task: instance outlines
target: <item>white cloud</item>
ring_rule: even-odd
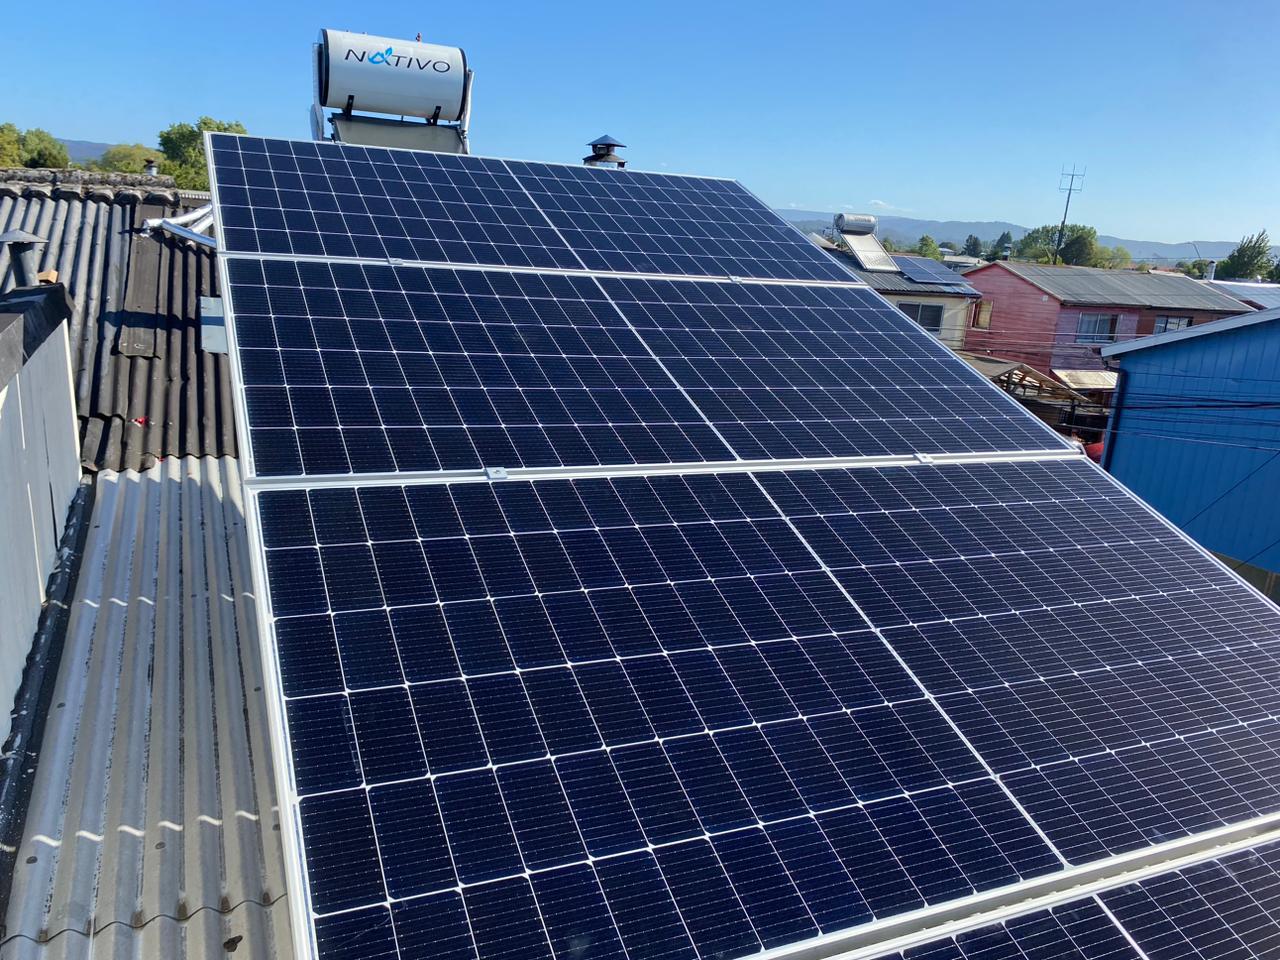
[[[910,212],[910,208],[905,208],[897,206],[887,201],[876,199],[868,201],[868,206],[883,211],[893,211],[905,213]]]

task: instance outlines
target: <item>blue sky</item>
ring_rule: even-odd
[[[637,168],[735,176],[776,207],[879,212],[940,219],[1004,219],[1032,226],[1060,216],[1059,169],[1074,162],[1089,169],[1073,218],[1111,234],[1151,240],[1233,239],[1264,226],[1280,238],[1280,118],[1274,68],[1280,9],[1276,2],[1015,4],[771,2],[479,0],[447,5],[387,0],[374,4],[227,0],[214,4],[174,4],[129,15],[118,5],[75,1],[52,17],[23,17],[8,26],[9,45],[30,55],[0,58],[1,118],[73,139],[153,142],[160,127],[204,114],[242,120],[254,134],[306,137],[311,77],[309,48],[319,27],[328,26],[463,46],[476,73],[473,149],[489,155],[576,161],[585,142],[606,131],[631,145],[627,153]]]

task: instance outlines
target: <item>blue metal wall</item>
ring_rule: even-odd
[[[1273,320],[1135,351],[1117,357],[1122,372],[1105,463],[1115,476],[1209,549],[1274,572],[1280,572],[1280,321]]]

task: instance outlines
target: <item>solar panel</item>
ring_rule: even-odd
[[[910,469],[760,475],[762,481],[857,604],[1069,861],[1084,862],[1280,810],[1280,612],[1174,533],[1086,463],[1060,462]]]
[[[1206,960],[1229,957],[1235,960],[1268,960],[1280,954],[1280,845],[1271,843],[1165,873],[1047,910],[1042,910],[878,957],[877,960],[1100,960]]]
[[[598,169],[320,142],[279,140],[217,134],[211,136],[210,162],[226,252],[388,259],[423,262],[849,282],[855,279],[734,180]]]
[[[603,278],[603,288],[705,416],[743,459],[764,459],[1065,448],[1066,442],[925,332],[867,290],[848,287],[817,287]]]
[[[629,171],[625,173],[593,167],[508,161],[508,167],[590,270],[613,272],[846,281],[855,279],[736,181]]]
[[[1094,899],[1082,899],[1048,910],[1040,911],[913,947],[897,953],[883,955],[876,960],[1156,960],[1155,956],[1145,957],[1136,950],[1123,931]]]
[[[737,956],[1054,871],[1061,863],[846,599],[747,473],[263,492],[259,506],[311,905],[321,940],[345,911],[404,903],[463,901],[439,935],[483,942],[506,937],[505,923],[519,926],[521,956],[546,955],[546,943],[599,933],[640,951],[664,916],[674,955]]]
[[[905,276],[917,282],[929,284],[956,285],[961,286],[965,284],[963,277],[931,258],[910,256],[893,256],[893,261]]]
[[[894,259],[885,251],[878,238],[870,234],[841,233],[840,238],[844,243],[864,270],[895,273],[900,270]]]
[[[1280,845],[1272,843],[1164,874],[1102,894],[1101,899],[1152,960],[1205,960],[1227,956],[1236,960],[1267,960],[1280,955]]]
[[[234,259],[226,264],[246,400],[253,471],[262,476],[421,471],[501,467],[688,462],[734,459],[732,453],[589,277],[313,262]]]

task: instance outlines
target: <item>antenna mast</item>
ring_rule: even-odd
[[[1074,163],[1072,169],[1069,173],[1063,168],[1060,175],[1059,191],[1066,194],[1063,217],[1058,231],[1053,251],[1052,264],[1057,265],[1059,258],[1059,253],[1063,244],[1071,198],[1074,193],[1082,191],[1082,187],[1087,167],[1078,172]]]

